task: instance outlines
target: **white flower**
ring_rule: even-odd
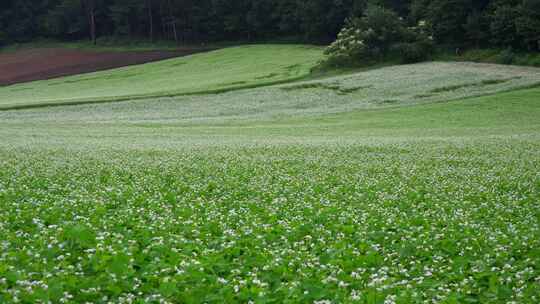
[[[396,302],[396,300],[397,296],[393,295],[388,295],[385,299],[384,304],[395,304]]]
[[[350,296],[353,301],[356,301],[361,299],[361,292],[360,292],[356,290],[352,290],[352,291]]]

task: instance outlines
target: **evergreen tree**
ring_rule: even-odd
[[[533,50],[540,51],[540,0],[524,0],[522,4],[519,8],[519,16],[516,21],[517,32],[522,38],[528,50]]]
[[[469,14],[472,10],[472,0],[433,0],[426,9],[426,15],[427,19],[432,26],[435,39],[440,43],[447,44],[454,44],[458,45],[462,44],[465,40],[464,26],[467,22]]]
[[[519,16],[519,12],[518,8],[507,4],[503,4],[496,7],[494,11],[491,16],[490,31],[491,29],[491,39],[493,44],[500,47],[518,47],[520,44],[517,28],[516,21]]]

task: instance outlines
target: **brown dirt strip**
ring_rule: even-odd
[[[47,79],[92,72],[139,64],[177,57],[185,56],[205,51],[210,51],[210,49],[181,49],[173,51],[139,51],[117,52],[102,52],[78,50],[74,49],[50,48],[37,48],[9,53],[0,53],[0,86]]]

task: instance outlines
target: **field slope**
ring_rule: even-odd
[[[168,51],[111,51],[107,52],[82,49],[56,48],[23,48],[23,49],[11,52],[0,52],[0,86],[3,86],[33,81],[49,79],[123,67],[189,55],[210,50],[202,48],[185,48]]]
[[[322,55],[322,48],[313,46],[293,45],[250,45],[223,49],[207,53],[117,69],[55,79],[0,87],[0,109],[26,107],[56,104],[72,104],[88,102],[122,100],[145,96],[150,97],[230,90],[236,88],[250,87],[296,79],[306,76]]]
[[[0,111],[0,303],[249,303],[538,303],[540,292],[540,88],[514,89],[536,84],[536,71],[480,65],[466,66],[436,63],[384,69],[327,79],[211,95],[153,99],[114,103]]]
[[[178,125],[189,125],[195,123],[222,123],[230,121],[246,121],[255,122],[272,120],[296,116],[316,116],[356,111],[442,102],[508,91],[538,85],[540,81],[540,69],[486,64],[433,62],[382,68],[342,76],[234,91],[218,94],[154,98],[96,105],[92,104],[75,107],[53,107],[32,111],[21,111],[18,115],[0,114],[0,118],[6,121],[32,114],[33,121],[65,121],[113,123],[126,123]]]

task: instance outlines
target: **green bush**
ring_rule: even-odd
[[[519,54],[521,55],[515,57],[513,64],[518,65],[531,66],[540,67],[540,53],[528,53],[526,54]]]
[[[348,21],[346,26],[340,31],[336,40],[324,51],[327,56],[326,64],[333,65],[342,65],[350,63],[354,61],[362,56],[367,54],[367,47],[363,38],[363,34],[361,29],[357,28],[353,22]]]
[[[343,65],[363,59],[368,58],[381,57],[386,55],[396,41],[399,41],[403,34],[405,27],[402,21],[395,12],[376,6],[371,6],[366,11],[364,15],[360,18],[355,18],[347,21],[346,25],[338,35],[337,39],[326,49],[325,54],[328,55],[327,61],[339,65]]]
[[[502,64],[510,64],[514,63],[516,56],[516,55],[512,49],[513,48],[508,48],[502,51],[501,51],[497,57],[497,61]]]
[[[414,63],[423,61],[429,58],[433,51],[433,44],[421,41],[415,42],[409,42],[399,43],[394,46],[394,49],[400,58],[403,63]]]
[[[343,66],[368,61],[379,60],[383,59],[392,53],[396,53],[402,62],[416,62],[424,60],[429,57],[433,49],[433,39],[429,29],[432,28],[424,21],[420,21],[419,24],[413,27],[406,27],[404,22],[395,12],[381,7],[372,6],[366,10],[363,17],[349,20],[339,34],[337,40],[332,43],[325,51],[327,57],[323,64],[334,66]]]
[[[431,33],[431,27],[426,21],[420,21],[416,26],[412,27],[406,28],[402,36],[402,42],[398,42],[394,44],[393,48],[397,55],[403,63],[412,63],[424,61],[429,58],[434,51],[433,35]]]

